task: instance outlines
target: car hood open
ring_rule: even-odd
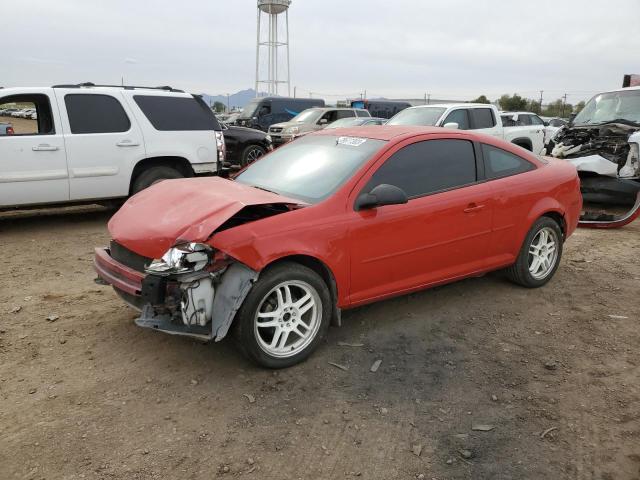
[[[282,211],[286,211],[286,207],[294,208],[305,204],[301,201],[258,189],[236,182],[216,177],[165,180],[131,197],[111,219],[108,226],[112,239],[132,251],[149,258],[159,258],[171,247],[178,243],[189,242],[205,242],[215,230],[243,209],[252,206],[279,206]]]

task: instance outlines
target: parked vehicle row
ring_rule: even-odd
[[[158,89],[83,84],[55,86],[50,88],[7,88],[0,90],[0,106],[29,103],[35,105],[38,115],[36,128],[29,134],[0,136],[0,208],[52,203],[99,201],[126,197],[162,180],[216,173],[222,167],[225,157],[225,144],[222,129],[209,107],[198,97],[167,87]]]
[[[0,110],[0,116],[18,118],[33,119],[37,119],[37,113],[35,108],[24,108],[20,109],[16,108],[4,108]]]

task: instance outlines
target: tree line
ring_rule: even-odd
[[[527,111],[535,113],[539,115],[551,117],[567,117],[573,113],[577,113],[585,107],[585,102],[581,101],[574,105],[566,103],[562,97],[548,104],[541,106],[539,100],[525,98],[515,93],[513,95],[503,94],[497,101],[501,110],[508,111]],[[492,102],[484,95],[482,95],[471,101],[474,103],[484,103],[488,104]]]

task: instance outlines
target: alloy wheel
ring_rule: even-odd
[[[545,279],[554,268],[558,257],[558,239],[557,234],[551,227],[543,227],[534,237],[529,248],[529,262],[528,260],[529,271],[532,277],[537,280]]]
[[[274,357],[283,358],[294,356],[306,348],[314,339],[319,329],[322,318],[322,305],[319,295],[313,287],[304,281],[294,280],[280,283],[270,290],[260,303],[254,318],[254,328],[256,338],[261,349],[266,353]]]

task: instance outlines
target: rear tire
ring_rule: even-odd
[[[288,261],[263,271],[236,314],[236,328],[234,333],[241,349],[248,358],[260,366],[275,369],[290,367],[305,360],[318,346],[326,334],[331,320],[331,297],[328,287],[318,274],[305,266]]]
[[[553,277],[559,265],[562,256],[563,240],[561,228],[555,220],[549,217],[543,216],[536,221],[527,234],[515,263],[505,270],[508,278],[513,282],[528,288],[536,288],[544,285]]]
[[[184,178],[184,175],[179,171],[171,167],[165,166],[155,166],[145,170],[138,175],[133,184],[132,190],[132,194],[136,194],[142,190],[147,188],[154,184],[167,179],[173,179]]]

